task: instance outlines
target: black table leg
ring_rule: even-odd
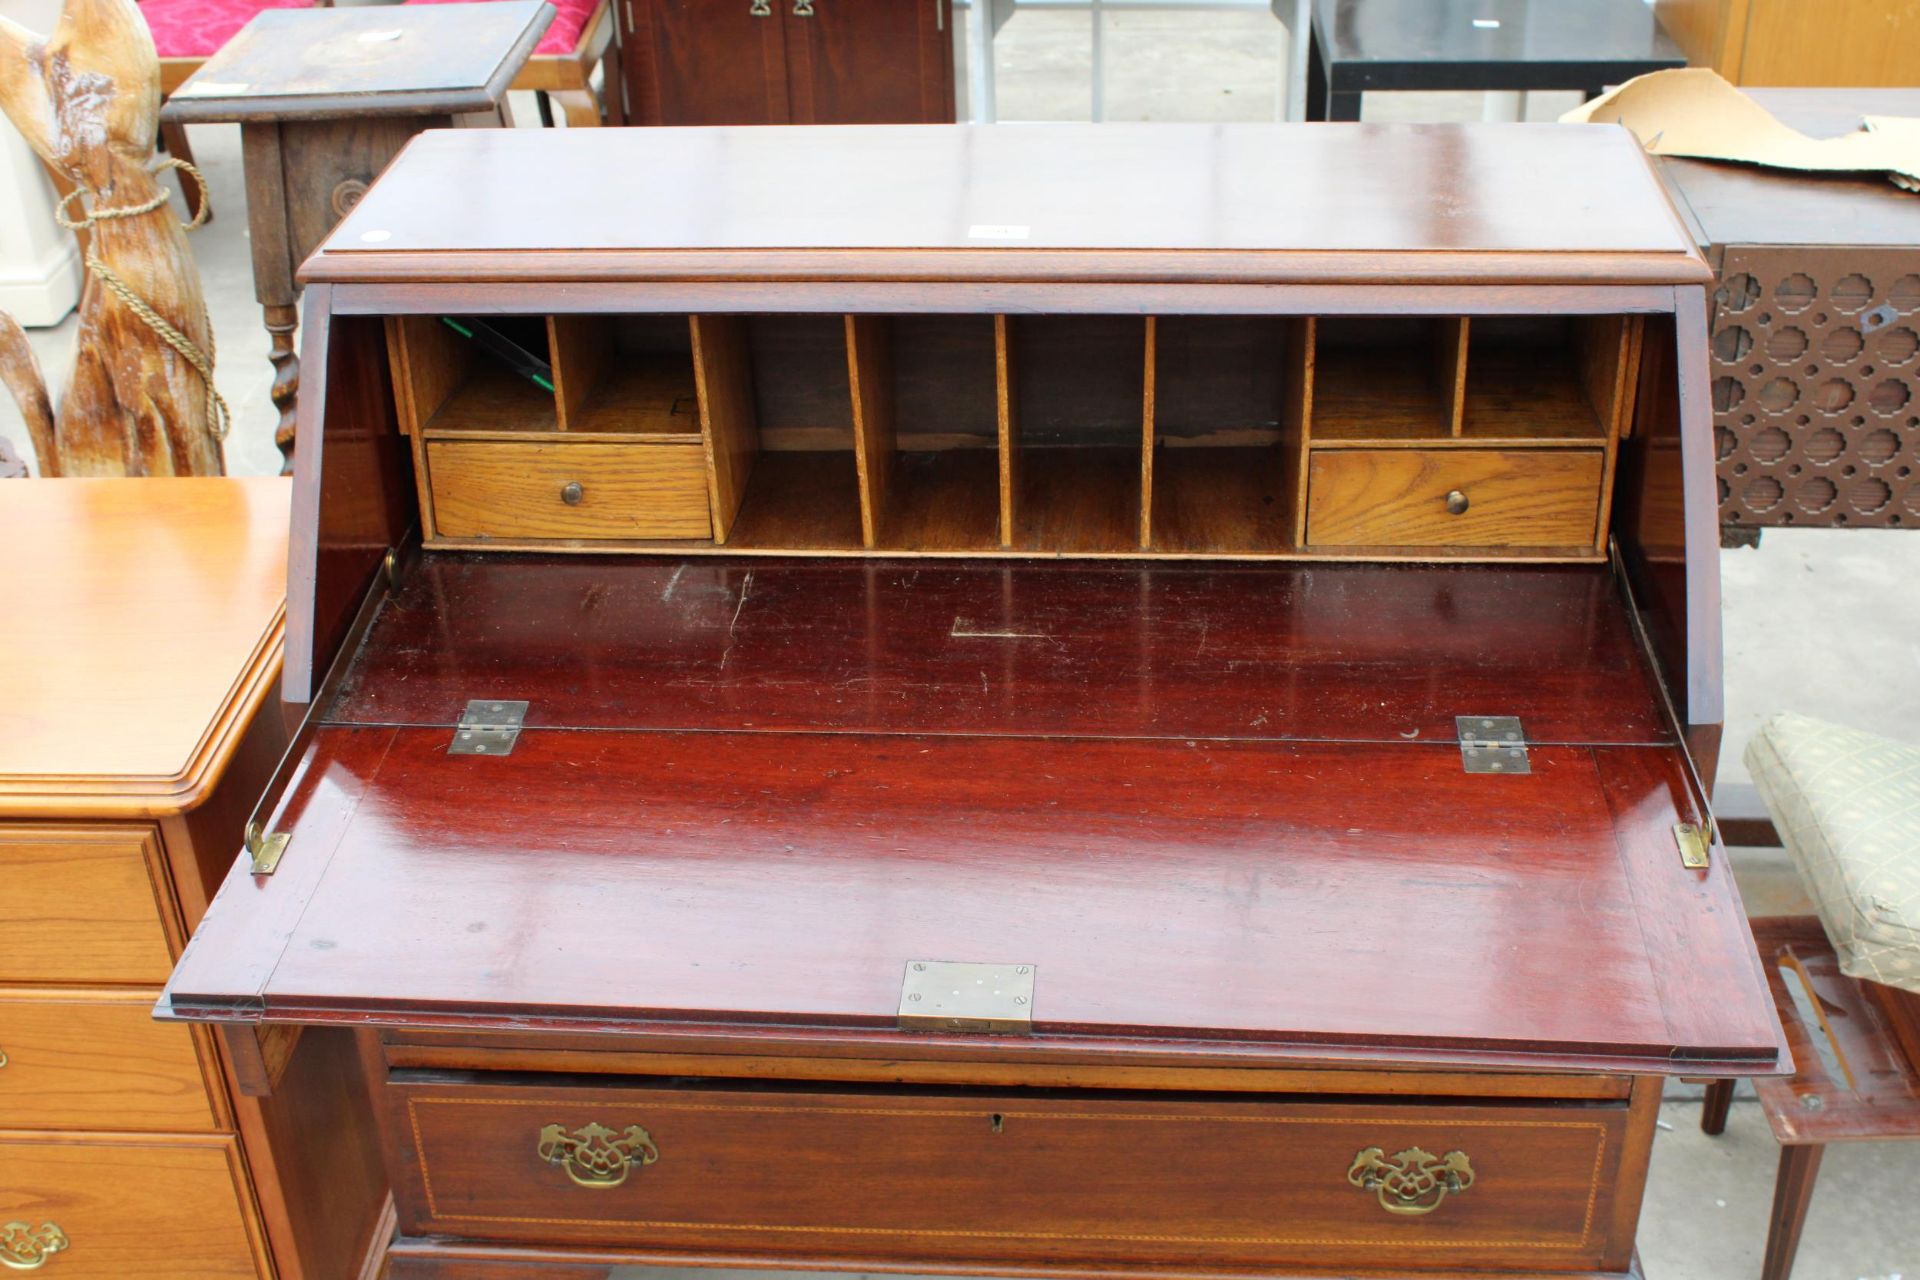
[[[1361,114],[1362,93],[1358,91],[1330,92],[1328,113],[1325,118],[1330,121],[1360,121]]]
[[[1323,121],[1327,119],[1328,100],[1328,80],[1323,60],[1323,51],[1313,24],[1310,20],[1305,36],[1309,41],[1304,114],[1307,121]]]

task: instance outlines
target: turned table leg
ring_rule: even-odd
[[[274,440],[283,456],[282,474],[291,473],[295,433],[296,401],[299,384],[299,364],[295,339],[298,322],[298,308],[294,305],[265,305],[263,309],[266,328],[270,336],[269,359],[275,371],[270,391],[271,400],[279,414]]]
[[[1772,1215],[1760,1280],[1786,1280],[1791,1272],[1824,1150],[1821,1144],[1783,1146],[1778,1170]]]
[[[1701,1121],[1702,1131],[1709,1135],[1717,1136],[1723,1133],[1727,1122],[1736,1082],[1732,1080],[1715,1080],[1707,1084],[1703,1102]]]

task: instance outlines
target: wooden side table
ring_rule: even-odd
[[[1920,1069],[1901,1047],[1902,1020],[1912,1003],[1900,993],[1844,976],[1819,921],[1815,917],[1759,918],[1750,922],[1797,1070],[1792,1077],[1756,1077],[1754,1084],[1767,1119],[1782,1149],[1761,1280],[1786,1280],[1792,1268],[1825,1146],[1834,1142],[1920,1140]],[[1702,1130],[1713,1135],[1724,1130],[1735,1082],[1725,1079],[1709,1084],[1702,1116]]]
[[[176,91],[161,112],[165,126],[223,122],[241,123],[256,294],[264,310],[275,374],[271,398],[281,414],[275,439],[291,468],[298,380],[296,270],[412,136],[431,127],[508,124],[505,95],[555,14],[546,0],[498,0],[492,3],[262,11]]]
[[[246,816],[290,738],[279,697],[291,484],[273,477],[26,481],[0,484],[0,544],[12,549],[0,601],[0,1136],[0,1274],[188,1280],[350,1280],[392,1232],[386,1178],[370,1136],[373,1119],[346,1030],[266,1041],[283,1047],[270,1097],[241,1078],[232,1040],[153,1021],[154,1000],[242,846]]]
[[[1375,90],[1580,90],[1592,98],[1604,87],[1652,71],[1685,65],[1685,57],[1641,0],[1316,0],[1308,65],[1306,119],[1358,121],[1363,92]]]

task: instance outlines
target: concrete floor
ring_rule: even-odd
[[[1920,555],[1920,536],[1898,531],[1768,531],[1759,549],[1722,552],[1728,707],[1723,780],[1747,781],[1740,753],[1766,715],[1790,708],[1909,740],[1920,739]],[[1676,1085],[1669,1089],[1642,1222],[1641,1251],[1651,1280],[1748,1280],[1759,1273],[1777,1149],[1748,1090],[1736,1104],[1726,1136],[1708,1140],[1697,1131],[1697,1089]],[[1108,15],[1106,119],[1115,120],[1264,120],[1274,118],[1285,30],[1265,12]],[[219,382],[237,417],[227,463],[236,475],[277,471],[266,338],[252,296],[237,129],[213,125],[194,130],[195,157],[211,182],[217,219],[192,237],[219,342]],[[1920,1280],[1920,1146],[1835,1148],[1826,1159],[1795,1275],[1801,1280]],[[995,46],[999,112],[1006,122],[1089,118],[1089,19],[1085,13],[1027,11],[1005,26]],[[1514,110],[1511,98],[1476,94],[1375,94],[1364,105],[1368,120],[1473,120]],[[1777,851],[1735,851],[1736,869],[1753,915],[1805,910],[1805,901],[1791,868]],[[69,364],[76,325],[70,320],[33,336],[40,359],[58,383]],[[1524,105],[1525,119],[1552,119],[1575,101],[1570,95],[1536,94]],[[0,432],[27,453],[24,431],[10,401],[0,396]],[[522,122],[538,119],[528,101],[515,109]],[[963,41],[957,84],[966,84]]]

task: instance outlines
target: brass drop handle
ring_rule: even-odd
[[[536,1146],[537,1155],[544,1163],[560,1166],[576,1185],[591,1189],[606,1189],[623,1185],[634,1168],[654,1164],[659,1158],[659,1151],[647,1131],[634,1124],[617,1133],[597,1123],[590,1123],[570,1132],[562,1124],[550,1124],[540,1130]]]
[[[69,1238],[56,1223],[48,1221],[35,1228],[24,1222],[14,1221],[0,1225],[0,1266],[17,1271],[32,1271],[43,1267],[52,1256],[70,1247]]]
[[[564,504],[571,506],[579,506],[584,496],[584,489],[580,482],[575,481],[567,484],[561,489],[560,496]]]
[[[795,0],[792,12],[795,17],[815,17],[814,0]]]
[[[1371,1147],[1358,1152],[1347,1173],[1347,1181],[1357,1188],[1374,1191],[1382,1208],[1394,1215],[1417,1216],[1434,1212],[1449,1194],[1464,1192],[1473,1185],[1475,1175],[1466,1153],[1456,1150],[1439,1157],[1414,1146],[1387,1158],[1382,1147]]]
[[[1450,514],[1458,516],[1466,513],[1469,508],[1469,500],[1466,494],[1462,491],[1456,489],[1448,492],[1445,499],[1446,508]]]
[[[761,18],[772,16],[771,0],[752,0],[749,10],[750,16]]]

